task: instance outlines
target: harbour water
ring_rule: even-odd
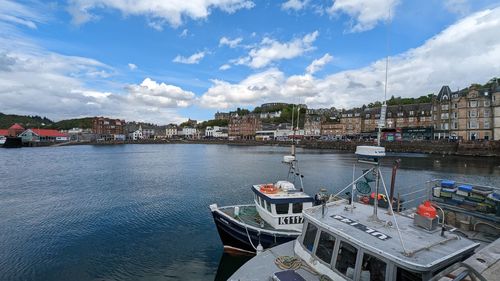
[[[282,157],[290,150],[286,147],[179,144],[160,145],[77,146],[11,149],[1,149],[0,188],[0,280],[212,280],[217,276],[222,279],[239,263],[244,261],[245,257],[232,258],[223,254],[222,246],[212,220],[208,205],[214,203],[225,205],[251,202],[250,184],[270,182],[286,178],[288,170],[281,163]],[[397,158],[402,159],[396,185],[399,191],[407,190],[420,182],[435,178],[447,178],[486,185],[500,186],[500,162],[498,158],[447,157],[412,154],[388,156],[383,162],[385,179],[389,182],[392,161]],[[313,194],[323,187],[332,193],[342,188],[352,181],[352,166],[356,162],[353,154],[322,150],[298,150],[306,191]]]

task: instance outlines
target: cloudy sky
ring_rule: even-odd
[[[216,111],[226,111],[240,107],[252,108],[262,103],[272,101],[305,103],[312,107],[329,107],[348,108],[384,98],[385,58],[389,53],[388,95],[412,97],[438,92],[441,85],[448,85],[453,89],[463,88],[475,82],[483,83],[500,74],[500,5],[498,1],[478,0],[191,0],[114,0],[22,1],[0,0],[0,112],[46,116],[54,120],[98,115],[164,124],[183,121],[189,117],[200,120],[210,119]]]

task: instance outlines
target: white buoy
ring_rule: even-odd
[[[240,210],[238,206],[237,205],[234,209],[234,213],[235,217],[238,217],[239,216],[239,212]]]
[[[258,255],[263,252],[263,247],[260,242],[259,243],[256,249],[256,254]]]

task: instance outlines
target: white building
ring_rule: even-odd
[[[155,130],[153,129],[144,129],[143,128],[142,133],[144,139],[148,139],[153,138],[155,134]]]
[[[281,116],[281,111],[277,111],[275,112],[264,112],[260,113],[260,117],[261,119],[272,118],[277,118]]]
[[[178,130],[177,126],[172,125],[168,125],[170,126],[167,126],[166,131],[166,138],[176,138],[174,137],[178,136]]]
[[[141,126],[139,126],[139,128],[133,132],[131,133],[129,133],[129,139],[136,141],[137,140],[142,140],[144,138],[143,135],[143,131]]]
[[[228,127],[212,126],[208,126],[205,130],[205,137],[210,138],[228,138]]]
[[[186,138],[193,139],[197,139],[199,138],[199,134],[197,129],[195,128],[189,127],[186,127],[182,128],[182,136],[184,136]]]
[[[294,136],[294,130],[288,129],[279,129],[275,131],[275,139],[278,140],[282,141],[292,139]],[[301,129],[295,131],[295,138],[298,139],[303,138],[305,133],[303,129]]]

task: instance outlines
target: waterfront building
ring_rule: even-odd
[[[494,136],[493,139],[496,140],[500,140],[500,86],[495,89],[495,91],[492,95],[493,119],[494,117],[493,122],[494,126],[493,131]]]
[[[311,111],[309,110],[308,110],[305,116],[304,129],[305,133],[305,137],[310,138],[316,138],[320,136],[322,132],[321,115],[312,113],[308,113]]]
[[[345,131],[345,135],[348,136],[358,136],[361,134],[362,128],[362,119],[361,115],[364,111],[360,108],[353,108],[355,109],[345,110],[341,113],[340,123],[344,125]]]
[[[135,141],[144,139],[142,127],[143,126],[139,125],[139,128],[136,130],[130,133],[129,134],[129,139],[133,140]]]
[[[187,126],[182,128],[182,132],[181,134],[184,138],[189,139],[199,139],[199,133],[197,129],[192,127],[187,127]]]
[[[65,142],[69,141],[69,136],[66,134],[53,129],[27,129],[18,136],[22,138],[22,142],[42,142],[40,143],[47,142]]]
[[[125,127],[126,123],[125,120],[105,118],[106,117],[95,117],[93,120],[93,125],[92,130],[98,139],[103,140],[114,140],[116,135],[125,135]]]
[[[345,125],[342,123],[338,121],[326,121],[321,124],[321,136],[324,136],[330,138],[334,138],[332,137],[338,138],[346,135]]]
[[[21,133],[25,131],[25,128],[24,128],[20,125],[17,123],[16,123],[9,127],[7,131],[8,131],[8,136],[12,137],[16,137],[20,135]]]
[[[276,131],[274,130],[259,130],[261,131],[256,131],[255,140],[260,141],[265,141],[274,140],[275,138]]]
[[[150,139],[154,138],[155,134],[155,129],[149,128],[145,128],[143,129],[142,130],[142,135],[144,139]]]
[[[224,139],[228,138],[228,127],[214,126],[207,126],[205,130],[205,134],[204,134],[206,138],[211,138]]]
[[[166,138],[170,139],[178,136],[178,127],[174,124],[170,124],[166,126],[165,132]]]
[[[262,130],[262,123],[258,115],[252,114],[249,114],[241,116],[232,116],[229,121],[229,130],[228,134],[230,139],[255,139],[256,132]]]
[[[443,86],[439,93],[433,101],[433,114],[434,136],[435,139],[483,140],[493,140],[493,115],[492,96],[489,89],[481,88],[477,85],[471,85],[469,88],[452,92],[448,86]]]

